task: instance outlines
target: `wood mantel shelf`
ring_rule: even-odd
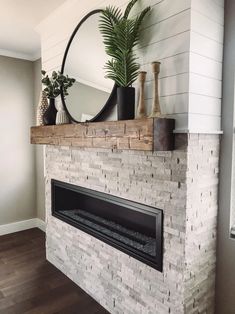
[[[36,144],[62,146],[69,146],[87,148],[101,148],[127,150],[158,151],[168,151],[174,149],[174,137],[173,132],[175,124],[175,119],[155,118],[147,118],[149,119],[144,119],[120,121],[110,121],[87,123],[47,126],[31,127],[31,144]]]

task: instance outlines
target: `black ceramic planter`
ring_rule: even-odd
[[[45,112],[43,116],[43,119],[44,125],[55,125],[56,120],[56,116],[57,112],[55,105],[55,100],[54,98],[50,98],[49,101],[49,106],[47,110]]]
[[[135,88],[131,87],[118,87],[117,90],[117,100],[118,116],[118,120],[131,120],[135,118]]]

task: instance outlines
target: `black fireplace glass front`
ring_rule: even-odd
[[[147,264],[161,271],[162,269],[162,224],[163,216],[161,210],[114,196],[66,183],[55,180],[52,180],[52,215],[114,247]]]

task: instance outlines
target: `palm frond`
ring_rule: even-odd
[[[112,58],[105,65],[104,69],[106,70],[106,77],[114,80],[117,85],[125,87],[130,86],[134,83],[138,75],[139,69],[139,65],[137,62],[137,56],[134,54],[133,49],[139,42],[139,33],[141,25],[146,15],[149,11],[151,7],[148,7],[144,10],[134,19],[129,19],[128,17],[132,8],[138,0],[131,0],[125,11],[124,15],[122,15],[121,10],[114,7],[110,6],[103,10],[100,19],[99,28],[102,35],[106,53]]]
[[[134,6],[138,1],[139,0],[132,0],[132,2],[131,0],[129,4],[128,4],[124,13],[124,19],[127,19],[128,18],[131,11]]]
[[[143,22],[143,21],[148,13],[150,12],[151,8],[152,7],[148,7],[146,8],[140,13],[135,20],[135,21],[134,25],[135,24],[133,32],[133,47],[137,45],[139,41],[140,33],[140,28]]]
[[[103,37],[103,41],[105,46],[105,50],[108,55],[112,57],[115,55],[115,51],[116,47],[113,45],[114,41],[114,35],[113,30],[115,26],[119,23],[122,17],[122,15],[121,10],[111,6],[110,6],[103,10],[100,18],[99,27],[101,33]]]

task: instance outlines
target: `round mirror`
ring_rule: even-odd
[[[96,10],[91,12],[83,18],[74,31],[70,39],[64,56],[61,72],[76,80],[75,84],[68,91],[70,95],[66,96],[62,95],[62,101],[67,112],[73,122],[100,121],[106,118],[116,103],[116,87],[111,79],[106,79],[105,76],[104,66],[108,59],[105,50],[102,37],[99,30],[99,21],[101,10]]]

